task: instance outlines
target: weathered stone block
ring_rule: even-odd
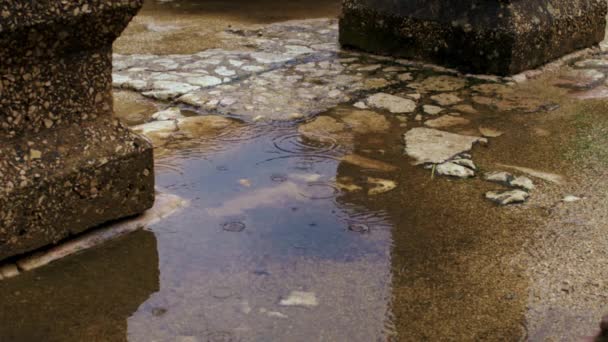
[[[140,213],[152,206],[154,199],[153,153],[150,143],[113,119],[111,78],[112,66],[112,44],[142,5],[143,0],[60,0],[32,1],[8,0],[0,3],[0,116],[0,259],[19,254],[56,242],[105,222]]]
[[[468,72],[507,75],[533,68],[571,52],[597,44],[604,38],[605,32],[607,4],[604,0],[380,0],[344,0],[340,26],[340,41],[342,45],[371,52],[427,61],[461,69]]]

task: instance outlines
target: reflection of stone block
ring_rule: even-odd
[[[40,2],[11,0],[0,3],[0,124],[0,259],[26,252],[63,239],[105,222],[140,213],[151,206],[154,200],[153,158],[150,144],[112,119],[111,64],[112,44],[141,6],[143,0],[71,1],[51,0]]]
[[[127,341],[129,320],[141,308],[149,315],[151,310],[145,303],[155,292],[159,291],[159,260],[156,236],[152,232],[140,230],[120,239],[109,242],[103,246],[85,251],[74,258],[66,258],[31,273],[25,273],[8,281],[1,281],[0,290],[0,319],[7,324],[0,324],[0,341]]]
[[[343,0],[343,12],[340,22],[340,40],[343,45],[362,49],[367,51],[429,61],[477,73],[512,74],[536,67],[571,52],[597,44],[604,38],[607,5],[605,0],[448,0]]]

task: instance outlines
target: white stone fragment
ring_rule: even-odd
[[[177,123],[171,120],[164,121],[155,121],[135,126],[132,129],[138,133],[146,135],[162,133],[169,133],[174,132],[178,130]]]
[[[409,113],[413,112],[416,108],[416,104],[413,100],[400,97],[384,93],[378,93],[369,97],[366,101],[368,106],[379,109],[383,109],[387,110],[392,113]]]
[[[341,94],[342,96],[342,92],[338,90],[332,90],[326,95],[331,98],[336,98],[340,96]]]
[[[293,291],[286,297],[280,300],[279,305],[284,306],[288,306],[311,307],[315,307],[319,305],[315,292]]]
[[[170,100],[181,95],[189,93],[201,88],[198,86],[194,86],[190,84],[181,82],[165,81],[156,81],[151,85],[154,90],[142,93],[145,96],[152,97],[157,99],[164,100]]]
[[[203,87],[210,87],[221,84],[223,82],[220,78],[213,76],[202,76],[200,77],[190,77],[186,78],[186,82],[193,85]]]
[[[118,74],[113,74],[112,85],[113,87],[118,88],[122,87],[126,82],[131,81],[131,79],[130,77]]]
[[[582,198],[572,195],[567,195],[561,200],[565,203],[570,203],[577,202],[581,200],[582,200]]]
[[[148,84],[146,81],[140,80],[128,80],[121,86],[124,88],[131,89],[137,91],[142,91],[148,89]]]
[[[272,53],[262,52],[253,52],[255,53],[251,53],[251,57],[257,61],[258,63],[267,64],[278,63],[282,63],[290,61],[293,57],[289,55],[281,55]]]
[[[179,76],[175,75],[176,74],[162,73],[155,73],[151,75],[151,79],[155,81],[175,81],[179,80]]]
[[[463,166],[475,171],[477,170],[477,168],[473,161],[470,159],[462,158],[458,158],[451,161],[452,163]]]
[[[513,177],[510,173],[506,172],[489,172],[491,173],[486,173],[483,178],[487,181],[505,184],[509,184]]]
[[[426,114],[432,115],[436,115],[442,112],[444,109],[440,107],[432,105],[425,105],[424,104],[423,109]]]
[[[525,191],[521,190],[513,190],[509,191],[501,192],[491,191],[485,194],[486,198],[500,205],[506,205],[511,204],[522,203],[526,201],[529,197],[529,193]]]
[[[235,60],[232,59],[228,61],[230,65],[237,67],[241,67],[244,63],[243,61]]]
[[[587,59],[579,61],[574,64],[577,68],[608,68],[608,60],[602,59],[593,58],[591,59]]]
[[[307,54],[316,52],[316,51],[305,46],[297,45],[286,45],[285,47],[287,51],[288,54],[299,55]]]
[[[176,107],[171,107],[164,110],[154,113],[152,116],[153,119],[159,121],[171,120],[175,120],[184,117],[182,116],[180,108]]]
[[[439,175],[455,177],[460,178],[470,178],[475,176],[475,172],[471,169],[457,164],[453,162],[448,162],[437,165],[435,169],[435,173]]]
[[[153,88],[178,93],[187,93],[198,89],[201,87],[196,86],[186,83],[182,82],[164,81],[155,81],[152,85]]]
[[[432,129],[419,127],[411,130],[404,135],[405,143],[405,153],[409,156],[415,159],[415,164],[427,164],[425,163],[439,164],[443,163],[464,152],[471,150],[475,143],[487,143],[487,139],[479,137],[461,135]]]
[[[363,101],[359,101],[357,102],[353,105],[355,108],[362,109],[367,109],[368,107]]]
[[[264,70],[264,67],[255,65],[250,65],[242,67],[243,70],[251,72],[259,72]]]
[[[236,75],[236,72],[233,70],[229,69],[224,66],[220,66],[214,70],[215,73],[222,76],[227,76],[227,77]]]
[[[535,187],[533,183],[529,178],[522,176],[518,177],[516,177],[509,182],[509,184],[513,187],[515,187],[530,191],[534,189]]]

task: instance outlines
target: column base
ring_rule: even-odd
[[[485,74],[510,75],[535,68],[569,53],[598,44],[604,39],[606,20],[606,0],[513,0],[509,1],[495,0],[469,0],[457,2],[450,0],[343,0],[343,11],[340,21],[340,41],[343,46],[361,49],[373,53],[390,55],[431,62],[459,69],[466,72]]]
[[[25,136],[7,141],[0,141],[0,260],[34,250],[60,241],[106,222],[132,216],[143,212],[154,204],[154,178],[153,149],[150,143],[115,120],[98,120],[46,131],[30,136]]]

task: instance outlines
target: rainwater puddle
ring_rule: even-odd
[[[222,144],[222,151],[209,153],[194,149],[166,158],[161,164],[179,165],[179,176],[170,170],[158,172],[159,186],[192,200],[192,205],[186,212],[155,227],[161,258],[161,291],[155,294],[129,320],[129,334],[134,340],[169,339],[174,336],[202,336],[215,332],[228,332],[233,340],[278,340],[284,338],[285,326],[291,326],[290,340],[307,341],[320,338],[319,332],[310,331],[311,326],[327,326],[326,322],[332,321],[332,329],[323,329],[323,335],[335,339],[368,340],[385,334],[384,321],[389,310],[390,284],[390,219],[386,212],[370,210],[364,216],[383,218],[365,224],[379,228],[364,236],[350,231],[347,211],[352,209],[340,203],[343,196],[334,184],[339,161],[333,147],[306,145],[294,132],[294,128],[273,128],[262,135],[242,142],[235,136]],[[313,292],[319,303],[316,307],[281,306],[279,301],[293,291]],[[167,313],[151,322],[146,307],[167,307]]]
[[[431,307],[447,309],[453,304],[494,307],[494,303],[469,303],[466,298],[488,285],[477,281],[456,263],[457,255],[478,247],[484,228],[477,217],[459,211],[458,197],[478,199],[478,186],[444,180],[432,181],[427,170],[415,167],[402,154],[402,145],[387,145],[403,132],[398,120],[388,117],[391,129],[372,135],[362,135],[345,145],[334,142],[310,140],[298,133],[299,124],[273,123],[243,124],[238,129],[175,143],[157,159],[157,186],[191,201],[189,208],[144,231],[0,285],[4,312],[13,312],[20,322],[0,329],[2,336],[24,336],[27,327],[47,327],[43,336],[65,341],[104,337],[137,341],[282,341],[366,341],[389,339],[405,326],[394,327],[397,321],[416,323],[410,319],[420,310],[430,315],[424,320],[435,319]],[[341,159],[353,152],[395,167],[389,171],[355,165]],[[395,181],[396,188],[373,196],[367,194],[370,178]],[[350,192],[340,187],[346,178],[363,189]],[[48,323],[49,316],[58,317],[60,324]],[[292,299],[293,292],[306,294],[300,299]],[[338,109],[327,114],[340,115],[345,109]],[[36,329],[26,331],[35,339]],[[518,304],[508,310],[521,311]],[[411,329],[424,332],[416,324]],[[495,251],[484,257],[496,257]]]

